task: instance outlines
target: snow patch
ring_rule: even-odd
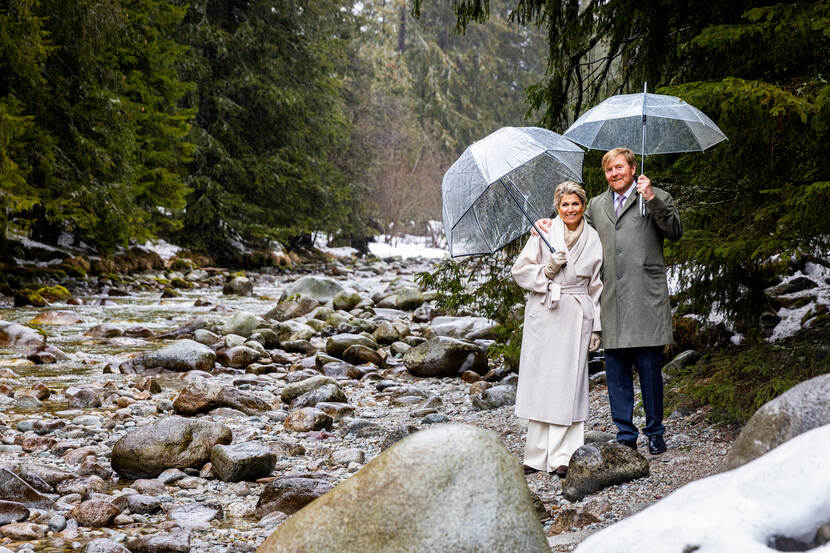
[[[770,538],[780,536],[811,542],[818,528],[826,523],[830,507],[830,473],[825,462],[830,454],[830,424],[797,436],[755,460],[733,470],[690,483],[646,509],[589,537],[576,548],[575,553],[640,553],[644,551],[674,551],[764,553],[775,551],[768,546]],[[830,553],[830,544],[809,550],[816,553]]]
[[[144,244],[143,247],[159,255],[165,263],[166,263],[179,252],[183,248],[160,239],[159,240],[149,241]]]

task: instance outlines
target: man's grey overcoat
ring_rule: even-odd
[[[613,208],[613,194],[611,188],[591,199],[586,209],[585,220],[597,231],[602,244],[603,254],[601,310],[602,346],[608,349],[665,345],[672,343],[672,320],[663,250],[664,238],[678,240],[683,232],[678,211],[669,193],[653,186],[655,197],[646,202],[646,217],[642,216],[639,209],[639,195],[635,189],[628,199],[618,219]]]

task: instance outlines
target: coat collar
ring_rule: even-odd
[[[612,223],[616,223],[625,213],[629,208],[639,200],[639,195],[635,187],[634,189],[628,197],[618,218],[615,212],[614,205],[614,195],[613,190],[609,187],[602,195],[601,204],[606,215]]]

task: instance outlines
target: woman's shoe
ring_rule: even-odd
[[[532,474],[538,472],[538,469],[536,469],[530,466],[526,465],[523,464],[522,467],[525,475],[526,474]]]
[[[560,465],[555,469],[554,473],[561,478],[565,478],[567,474],[568,468],[566,465]]]

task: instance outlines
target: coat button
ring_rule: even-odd
[[[620,230],[620,226],[618,223],[615,227],[615,228],[618,232]]]
[[[616,249],[615,252],[618,255],[622,254],[621,253],[621,249]]]
[[[622,274],[618,274],[617,277],[618,280],[622,279]]]

